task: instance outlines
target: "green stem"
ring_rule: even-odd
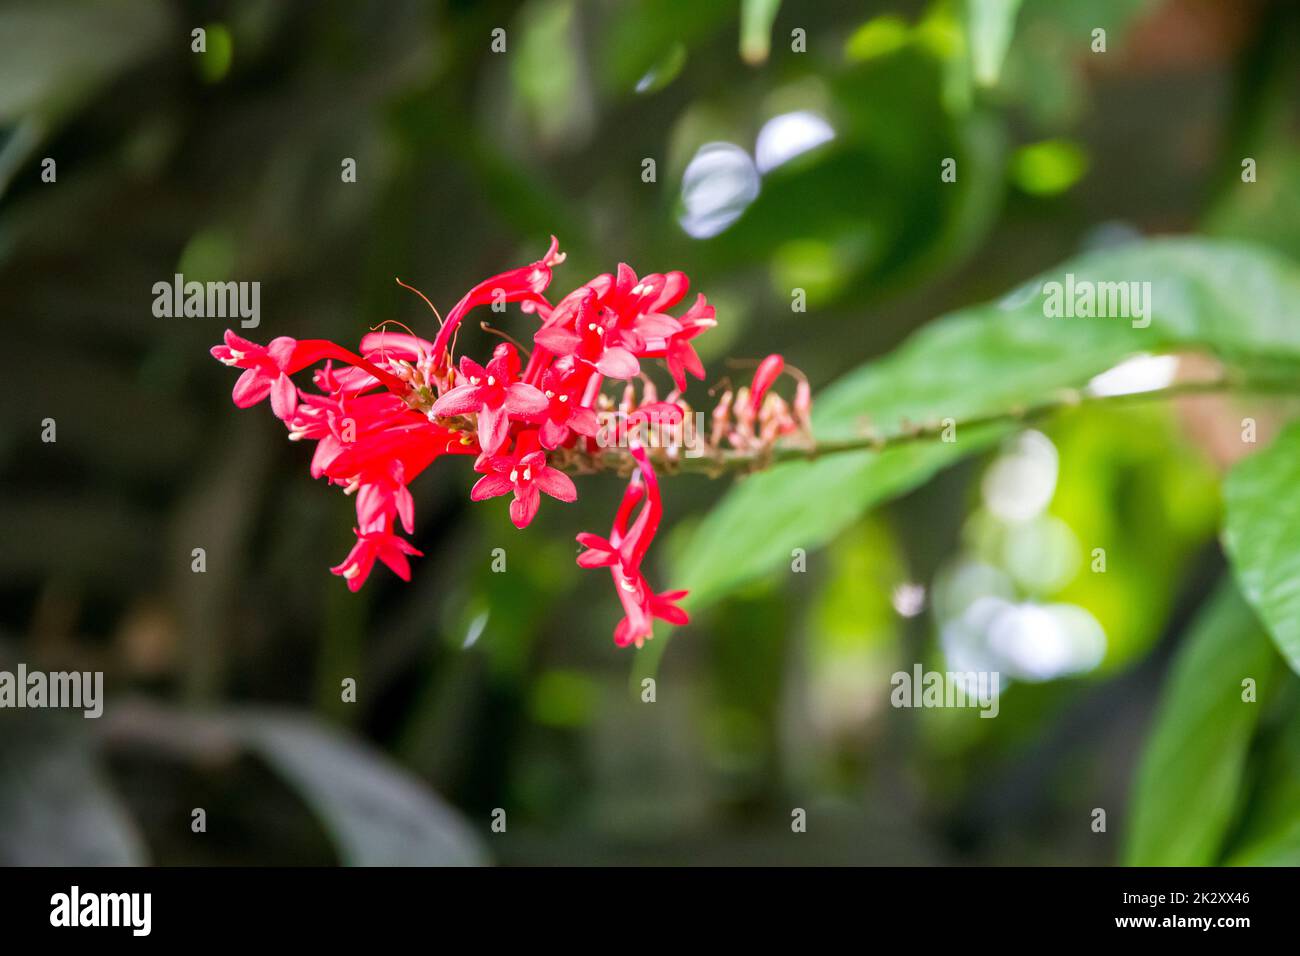
[[[756,471],[778,463],[816,459],[829,455],[870,450],[879,452],[909,444],[936,439],[971,428],[1024,425],[1041,420],[1063,410],[1084,405],[1105,405],[1164,400],[1187,395],[1227,393],[1252,394],[1300,394],[1300,382],[1280,380],[1248,380],[1226,371],[1212,379],[1174,384],[1163,388],[1117,395],[1091,395],[1084,389],[1062,390],[1049,400],[959,420],[950,417],[918,423],[904,422],[892,432],[869,432],[851,438],[783,445],[760,451],[710,448],[697,457],[668,458],[662,449],[651,449],[652,462],[666,473],[703,473],[711,476]],[[633,464],[625,449],[613,448],[591,456],[579,455],[555,464],[567,471],[584,472],[607,470],[629,472]]]

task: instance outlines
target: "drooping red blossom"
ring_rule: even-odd
[[[643,447],[634,441],[630,450],[638,468],[627,488],[608,539],[585,531],[576,538],[587,550],[578,556],[578,565],[589,568],[609,567],[614,582],[616,593],[624,609],[624,617],[615,628],[614,639],[618,646],[641,645],[653,635],[653,617],[678,625],[689,623],[688,615],[676,605],[688,592],[678,591],[656,594],[648,585],[640,567],[656,533],[662,516],[662,502],[656,476]],[[641,509],[634,520],[629,520],[639,502]]]
[[[689,619],[678,605],[685,591],[655,592],[647,583],[642,567],[663,515],[658,480],[640,436],[643,425],[680,424],[688,410],[679,397],[689,375],[702,379],[706,373],[690,341],[716,323],[714,310],[702,295],[679,317],[669,313],[685,299],[690,282],[681,271],[640,277],[626,264],[579,287],[552,304],[545,294],[563,256],[554,237],[541,259],[477,283],[452,309],[432,340],[382,329],[363,336],[358,355],[330,342],[279,337],[264,347],[228,331],[213,356],[244,371],[232,392],[236,406],[249,407],[270,396],[273,413],[285,423],[291,440],[315,442],[310,471],[355,498],[356,542],[343,562],[331,569],[357,591],[379,561],[404,580],[410,580],[409,557],[422,555],[396,528],[413,535],[417,523],[410,483],[442,455],[475,455],[474,470],[481,475],[469,494],[474,502],[510,494],[510,520],[523,529],[538,513],[542,493],[565,503],[577,499],[575,483],[554,462],[597,461],[601,452],[599,415],[614,415],[635,469],[607,538],[583,532],[580,567],[609,567],[624,614],[613,633],[618,646],[639,645],[652,636],[654,619],[682,625]],[[541,320],[525,363],[514,345],[499,344],[486,364],[452,354],[455,333],[473,308],[510,301]],[[677,389],[660,402],[642,363],[662,359]],[[769,357],[760,368],[751,391],[754,410],[781,370],[780,357]],[[609,379],[627,382],[621,401],[603,394]],[[312,389],[296,386],[290,376],[313,366]],[[738,426],[752,434],[752,414]]]
[[[357,536],[357,542],[341,564],[332,568],[332,572],[343,577],[351,591],[355,592],[365,583],[376,561],[381,561],[404,581],[410,581],[410,570],[408,556],[423,556],[421,552],[404,539],[385,530],[363,532],[359,529],[353,529]]]

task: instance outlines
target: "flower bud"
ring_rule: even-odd
[[[752,412],[757,412],[765,395],[775,381],[781,374],[784,369],[784,361],[782,356],[778,354],[772,354],[763,359],[756,370],[751,387],[750,407]]]

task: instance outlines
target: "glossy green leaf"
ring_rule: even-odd
[[[1233,469],[1224,485],[1225,507],[1224,543],[1245,596],[1255,608],[1291,667],[1300,674],[1300,495],[1300,423],[1293,423],[1267,448],[1242,460]]]
[[[1215,864],[1237,808],[1248,749],[1277,664],[1275,652],[1251,610],[1232,586],[1222,586],[1185,641],[1167,681],[1137,776],[1125,850],[1125,862],[1131,865],[1182,866]],[[1256,681],[1256,702],[1244,701],[1244,679]]]

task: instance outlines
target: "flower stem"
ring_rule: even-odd
[[[754,451],[710,447],[691,458],[680,451],[671,458],[663,448],[650,451],[653,464],[667,473],[703,473],[712,476],[761,470],[774,464],[802,460],[814,460],[828,455],[862,451],[883,451],[904,445],[944,438],[946,433],[958,434],[965,429],[1030,424],[1064,410],[1085,405],[1106,405],[1165,400],[1188,395],[1226,393],[1300,395],[1300,381],[1281,379],[1249,380],[1223,369],[1212,378],[1176,383],[1162,388],[1116,395],[1093,395],[1085,389],[1064,389],[1048,400],[957,420],[952,416],[913,424],[905,420],[892,431],[865,431],[856,437],[776,445],[769,449]],[[577,473],[606,470],[627,471],[634,466],[626,448],[609,448],[590,455],[575,452],[556,466]]]

